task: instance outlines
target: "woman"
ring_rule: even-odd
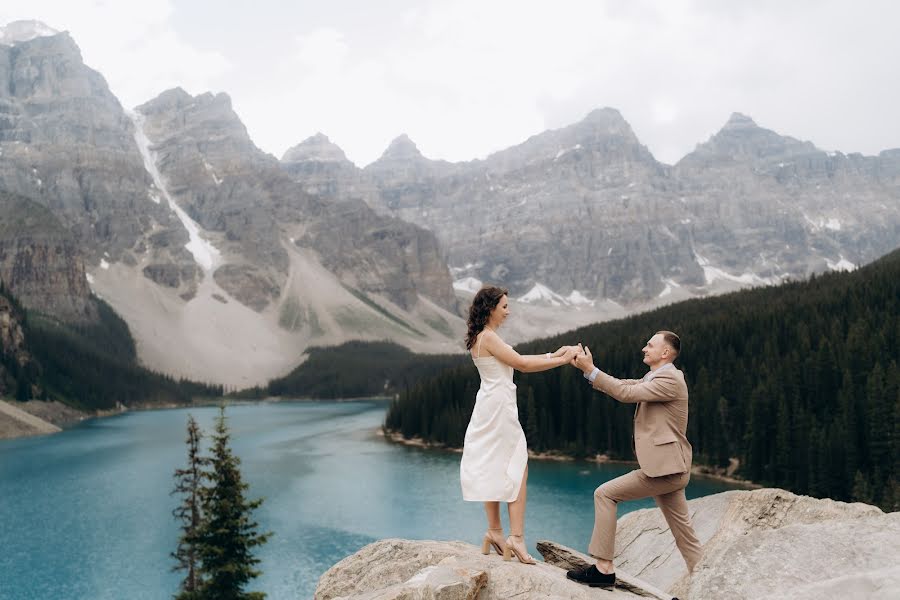
[[[492,547],[508,561],[513,555],[524,564],[535,564],[534,559],[528,554],[523,535],[527,476],[527,454],[526,439],[518,418],[513,371],[538,372],[568,364],[576,354],[576,347],[564,346],[551,355],[520,355],[495,333],[509,315],[507,290],[495,287],[484,287],[475,295],[469,312],[466,344],[481,378],[473,413],[466,431],[460,473],[464,500],[484,502],[488,525],[483,541],[482,552],[487,555]],[[499,505],[501,501],[507,501],[510,521],[510,536],[504,540]]]

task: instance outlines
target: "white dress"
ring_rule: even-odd
[[[481,377],[481,384],[476,396],[476,403],[465,434],[464,447],[460,468],[460,476],[463,498],[467,501],[493,501],[514,502],[518,497],[528,458],[526,440],[523,430],[519,422],[516,398],[516,387],[513,381],[513,369],[492,356],[472,358]]]

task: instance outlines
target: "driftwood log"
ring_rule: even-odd
[[[538,551],[543,557],[546,563],[560,568],[564,570],[568,570],[586,568],[595,562],[588,556],[566,546],[547,540],[540,540],[536,545]],[[617,569],[616,574],[616,586],[623,588],[637,595],[660,600],[679,600],[673,596],[636,577]]]

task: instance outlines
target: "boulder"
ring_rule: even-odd
[[[688,501],[694,525],[705,552],[693,574],[689,574],[659,509],[639,510],[624,516],[618,523],[616,541],[617,586],[613,589],[587,588],[566,579],[565,570],[590,564],[591,557],[551,541],[540,541],[537,545],[546,562],[531,566],[502,560],[497,554],[481,555],[480,548],[461,542],[415,541],[392,539],[375,542],[330,568],[320,579],[315,600],[407,600],[474,598],[481,600],[508,599],[655,598],[659,600],[790,598],[886,599],[900,597],[900,512],[886,514],[874,506],[801,496],[779,489],[762,489],[750,491],[731,491]]]
[[[515,561],[506,562],[496,554],[482,555],[479,547],[461,542],[422,541],[387,539],[368,545],[355,554],[337,563],[321,577],[314,596],[315,600],[426,600],[454,600],[458,599],[498,600],[539,598],[549,600],[627,599],[642,597],[625,589],[608,590],[583,586],[566,579],[565,571],[548,564],[525,565]]]

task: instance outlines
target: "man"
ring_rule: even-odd
[[[573,360],[573,365],[581,369],[594,388],[621,402],[637,404],[634,419],[634,448],[640,468],[601,485],[595,492],[595,522],[588,552],[597,560],[590,568],[568,571],[568,578],[593,587],[607,587],[615,585],[615,574],[613,566],[617,502],[653,496],[664,516],[690,572],[702,556],[701,546],[692,527],[684,490],[689,480],[692,455],[692,448],[686,437],[688,417],[688,392],[683,373],[674,366],[673,362],[680,352],[681,342],[677,335],[668,331],[660,331],[653,335],[642,350],[649,371],[641,380],[622,380],[614,378],[595,367],[588,347]]]

